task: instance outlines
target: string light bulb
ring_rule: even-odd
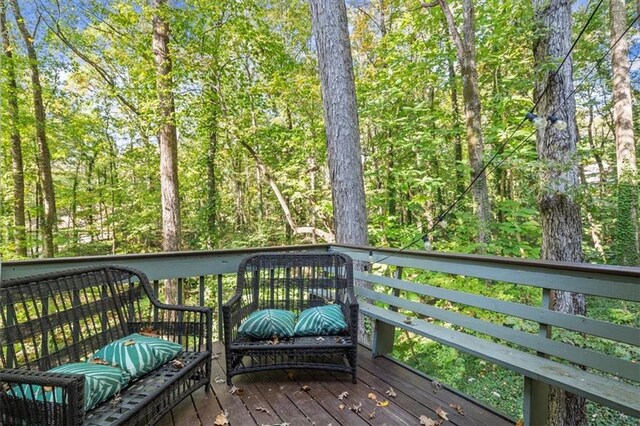
[[[424,247],[426,251],[431,251],[431,243],[430,243],[428,235],[424,234],[422,237],[422,239],[424,243]]]
[[[547,121],[544,117],[540,117],[533,113],[529,112],[526,114],[526,118],[530,120],[538,130],[543,130],[545,129],[547,125]]]
[[[552,115],[548,117],[549,124],[550,123],[556,130],[563,131],[567,129],[567,122],[555,116],[556,115]]]

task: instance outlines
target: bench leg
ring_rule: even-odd
[[[548,410],[548,402],[549,386],[545,383],[535,380],[525,376],[524,379],[523,418],[525,426],[543,426],[547,424]]]
[[[372,344],[372,351],[373,357],[381,356],[392,352],[393,350],[395,335],[395,328],[394,326],[376,319],[374,322],[374,332]]]

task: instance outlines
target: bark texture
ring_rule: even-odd
[[[160,149],[160,169],[161,197],[163,232],[163,250],[168,252],[180,250],[181,228],[178,171],[177,138],[172,77],[172,64],[169,49],[169,27],[162,17],[163,9],[166,5],[166,0],[153,0],[154,13],[153,18],[153,31],[152,46],[156,70],[156,83],[159,111],[160,127],[158,133]],[[177,303],[175,282],[169,281],[165,286],[165,291],[168,303]]]
[[[534,54],[538,75],[535,88],[535,99],[540,99],[537,114],[544,117],[553,113],[567,122],[567,129],[562,131],[550,126],[537,131],[536,147],[540,164],[539,176],[541,184],[538,199],[542,225],[542,258],[547,260],[581,262],[583,257],[581,245],[582,225],[579,205],[575,200],[579,182],[579,171],[576,152],[577,128],[575,113],[575,99],[571,93],[573,89],[572,66],[570,57],[556,75],[553,70],[558,66],[549,67],[549,63],[559,64],[571,47],[571,5],[569,0],[533,0],[534,13],[538,37],[534,42]],[[551,387],[549,399],[549,425],[587,425],[585,402],[583,398]],[[587,312],[584,295],[566,292],[556,292],[552,299],[553,309],[565,313],[583,315]]]
[[[8,89],[4,92],[7,99],[7,110],[9,117],[9,129],[11,142],[13,195],[14,239],[16,247],[16,255],[23,257],[27,257],[25,220],[25,205],[24,198],[25,194],[24,179],[24,172],[22,150],[22,143],[19,128],[19,112],[17,96],[17,87],[15,71],[13,60],[12,46],[6,21],[6,17],[4,0],[0,0],[0,31],[2,38],[2,44],[5,57],[5,64],[7,84]]]
[[[314,35],[316,40],[328,151],[328,160],[331,180],[336,240],[340,243],[363,245],[368,245],[367,221],[364,191],[364,185],[353,69],[346,11],[344,0],[310,0]]]
[[[13,9],[17,24],[25,44],[29,61],[34,108],[37,148],[38,177],[41,183],[43,199],[43,218],[42,223],[43,257],[54,257],[55,251],[53,236],[57,228],[57,216],[53,180],[51,170],[50,152],[46,134],[46,118],[41,85],[37,54],[33,44],[34,38],[27,28],[17,0],[9,0]]]
[[[491,210],[486,177],[481,171],[484,167],[481,110],[476,59],[474,14],[473,0],[463,0],[463,35],[461,36],[458,30],[452,13],[446,0],[437,0],[430,3],[421,3],[423,7],[428,8],[439,5],[444,13],[452,40],[456,49],[457,60],[460,65],[463,88],[463,95],[468,154],[472,173],[471,180],[476,179],[471,191],[474,200],[478,222],[478,234],[477,241],[481,246],[480,251],[483,251],[483,247],[490,239],[489,225],[491,220]]]
[[[629,51],[626,36],[622,36],[626,28],[626,13],[625,0],[610,0],[610,18],[612,53],[611,57],[613,77],[613,98],[614,128],[616,144],[618,195],[618,211],[616,235],[616,247],[617,263],[625,265],[639,265],[639,257],[638,190],[638,169],[637,165],[633,123],[632,98],[630,84],[628,55]]]

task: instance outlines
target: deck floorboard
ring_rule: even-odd
[[[384,426],[419,425],[421,414],[438,421],[437,408],[441,409],[448,413],[449,421],[442,424],[461,425],[513,426],[513,422],[444,387],[435,386],[429,378],[384,357],[372,359],[370,350],[360,347],[358,355],[358,384],[352,384],[350,375],[316,370],[276,370],[247,374],[234,377],[234,385],[241,391],[232,395],[226,382],[221,382],[225,377],[225,364],[222,342],[215,342],[214,353],[219,354],[212,362],[212,389],[208,394],[201,389],[193,393],[193,399],[187,398],[160,421],[158,426],[214,426],[216,417],[225,411],[230,426],[275,425],[313,425]],[[391,387],[396,393],[396,397],[389,397],[385,392]],[[350,394],[342,402],[337,397],[345,391]],[[463,407],[464,415],[460,414],[450,405]],[[388,406],[376,406],[377,402],[389,400]],[[360,412],[349,408],[362,403]],[[370,398],[368,394],[373,394],[375,399]],[[308,390],[303,390],[303,386],[308,386]]]

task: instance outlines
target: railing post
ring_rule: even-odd
[[[372,345],[372,351],[373,357],[381,356],[392,352],[395,338],[395,326],[375,319],[374,324],[374,331]],[[397,280],[402,278],[403,268],[399,266],[396,269],[394,276]],[[393,288],[393,295],[397,297],[400,295],[400,289]],[[388,310],[397,311],[397,307],[391,305]]]
[[[548,414],[548,407],[549,385],[540,381],[524,376],[523,408],[524,426],[538,426],[547,424]],[[551,310],[551,290],[543,287],[541,307]],[[547,338],[551,338],[551,325],[541,323],[539,326],[539,335]],[[538,356],[546,356],[542,353],[538,352]]]

